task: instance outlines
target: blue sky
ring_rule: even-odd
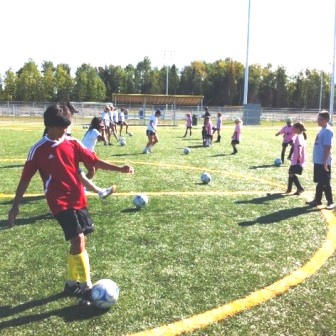
[[[88,1],[42,0],[6,0],[0,2],[1,24],[1,42],[0,75],[10,68],[16,71],[31,58],[39,65],[45,60],[60,63],[69,64],[73,71],[84,62],[93,66],[138,64],[146,55],[150,58],[153,66],[160,67],[167,63],[175,63],[180,69],[194,60],[210,62],[229,57],[245,64],[248,0],[211,0],[205,1],[169,0],[125,0],[121,1],[103,0]],[[275,67],[282,64],[291,73],[296,73],[305,68],[315,68],[331,72],[333,48],[335,0],[251,0],[251,13],[249,63],[258,63],[264,66],[269,62]]]

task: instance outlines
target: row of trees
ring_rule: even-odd
[[[41,65],[41,71],[33,60],[27,61],[17,73],[10,69],[0,79],[0,101],[33,101],[37,102],[46,101],[111,101],[111,93],[121,93],[166,94],[166,79],[168,70],[168,93],[176,95],[204,95],[204,104],[213,106],[236,105],[242,105],[244,80],[244,65],[229,58],[211,63],[196,61],[180,70],[175,65],[160,68],[152,67],[150,59],[146,57],[134,67],[131,63],[125,67],[111,65],[95,68],[88,64],[82,64],[76,71],[73,78],[70,67],[66,64],[59,64],[55,66],[52,62],[46,61]],[[289,77],[285,67],[280,66],[274,69],[270,63],[265,68],[257,63],[249,66],[248,103],[259,103],[264,107],[286,107],[315,109],[319,107],[321,84],[322,88],[322,107],[327,108],[329,104],[330,80],[330,74],[307,69]]]

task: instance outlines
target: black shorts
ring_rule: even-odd
[[[232,140],[231,143],[232,145],[239,144],[239,140]]]
[[[290,173],[288,174],[294,174],[301,175],[303,170],[303,167],[301,165],[297,164],[295,165],[291,165],[288,172]]]
[[[116,124],[121,125],[124,123],[122,121],[117,121],[119,122]]]
[[[155,132],[150,130],[146,130],[146,135],[149,136],[153,136],[157,133]]]
[[[292,140],[289,142],[284,142],[283,141],[282,146],[286,148],[288,145],[292,146],[293,145],[293,141]]]
[[[69,209],[62,211],[58,213],[54,216],[62,227],[66,240],[69,240],[74,237],[83,232],[85,236],[86,235],[94,231],[94,225],[88,212],[87,208],[82,208],[77,210],[75,209]]]
[[[322,164],[314,164],[314,182],[320,184],[329,186],[330,185],[331,175],[331,168],[328,164],[328,171],[325,171],[325,170]]]

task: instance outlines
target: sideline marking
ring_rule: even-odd
[[[176,191],[161,191],[157,192],[146,192],[146,195],[153,196],[160,196],[167,195],[165,196],[184,195],[206,196],[209,195],[262,195],[273,194],[263,191],[204,191],[196,192],[198,191],[193,192],[181,191],[182,192]],[[112,197],[119,196],[133,196],[139,193],[144,193],[142,192],[119,192],[121,193],[115,192]],[[25,193],[23,199],[26,197],[33,197],[44,196],[44,193]],[[16,194],[10,194],[0,193],[0,198],[13,198]],[[88,192],[85,196],[94,196],[98,197],[98,195],[92,192]]]
[[[322,209],[321,212],[328,224],[328,228],[326,240],[310,259],[307,263],[290,274],[268,286],[253,292],[241,299],[238,299],[218,307],[166,325],[130,334],[128,336],[171,336],[178,335],[198,329],[201,329],[211,324],[235,315],[240,312],[251,308],[267,301],[287,291],[292,287],[296,286],[314,274],[320,269],[330,256],[334,254],[336,247],[336,218],[332,211]],[[266,180],[247,175],[216,170],[216,169],[196,167],[172,164],[152,163],[137,161],[131,161],[134,163],[167,167],[172,167],[213,172],[259,181],[263,183],[283,188],[283,185]],[[255,191],[245,192],[229,192],[213,191],[205,192],[168,192],[148,192],[147,195],[203,195],[216,194],[221,195],[240,194],[267,194],[264,192]],[[116,193],[115,196],[120,195],[133,195],[136,193]],[[42,194],[25,194],[26,197],[44,195]],[[10,197],[13,195],[0,194],[0,197]],[[121,162],[119,159],[113,162]]]
[[[307,263],[290,274],[268,286],[253,292],[242,299],[238,299],[214,309],[198,314],[188,318],[152,329],[132,334],[128,336],[172,336],[202,328],[236,314],[265,302],[287,291],[291,288],[301,283],[320,269],[330,256],[332,256],[336,248],[336,218],[332,211],[322,210],[321,211],[328,224],[327,238],[320,248],[311,258]]]

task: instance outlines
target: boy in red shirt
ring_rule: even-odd
[[[81,303],[86,306],[91,306],[90,300],[86,300],[90,295],[91,282],[89,258],[85,246],[85,236],[94,230],[93,224],[88,212],[86,199],[78,172],[80,162],[100,169],[130,173],[134,172],[133,168],[127,165],[119,167],[101,160],[91,151],[87,149],[77,140],[66,136],[66,129],[71,123],[71,114],[67,105],[50,105],[44,113],[44,122],[49,132],[30,148],[13,203],[8,215],[9,226],[12,226],[19,212],[19,204],[33,176],[38,170],[44,185],[44,191],[50,211],[62,227],[65,237],[70,243],[70,249],[68,259],[68,270],[69,278],[66,282],[64,290],[66,294],[85,298]]]

